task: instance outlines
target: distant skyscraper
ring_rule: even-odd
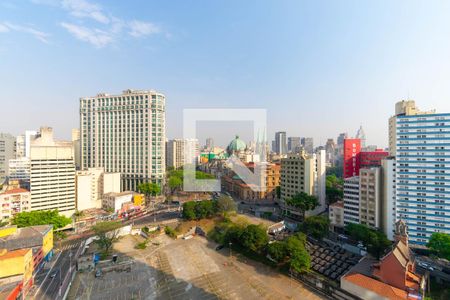
[[[333,165],[335,164],[336,156],[336,145],[334,141],[335,140],[331,138],[329,139],[328,139],[325,146],[326,156],[326,161],[329,165]]]
[[[55,141],[53,138],[53,129],[45,127],[40,129],[40,135],[31,143],[30,152],[30,181],[31,203],[31,210],[51,210],[56,209],[67,216],[71,216],[75,211],[75,171],[74,154],[72,142]]]
[[[16,156],[16,138],[13,136],[9,134],[4,133],[0,133],[0,184],[2,184],[5,180],[9,173],[9,161],[10,159],[14,159]]]
[[[288,152],[299,152],[300,150],[301,145],[301,141],[300,137],[288,137],[288,146],[287,148]]]
[[[175,169],[182,167],[186,164],[196,164],[199,154],[199,144],[197,139],[175,139],[167,141],[167,167],[171,167]]]
[[[28,130],[24,132],[26,133],[25,134],[17,136],[16,143],[16,158],[18,158],[29,157],[31,141],[35,139],[37,135],[37,131]]]
[[[337,138],[337,146],[342,148],[344,144],[344,138],[345,140],[348,136],[348,134],[346,133],[341,133]]]
[[[353,139],[346,138],[344,141],[344,145],[343,168],[343,177],[346,178],[357,176],[359,176],[360,164],[360,160],[361,144],[360,139]]]
[[[305,150],[308,154],[312,154],[314,151],[314,145],[313,138],[311,137],[306,137],[301,139],[301,144]]]
[[[154,91],[126,90],[120,95],[99,94],[94,97],[80,98],[80,124],[82,157],[81,164],[83,170],[93,167],[103,167],[106,172],[120,172],[122,177],[122,189],[127,190],[136,190],[139,184],[145,182],[155,182],[160,183],[164,180],[165,168],[165,96]]]
[[[213,150],[214,146],[214,142],[213,138],[209,137],[211,138],[207,138],[206,141],[206,143],[205,148],[209,150]]]
[[[275,152],[279,154],[286,154],[287,152],[286,133],[287,132],[276,132],[275,135]]]
[[[357,132],[356,137],[357,138],[361,140],[361,148],[365,148],[366,144],[366,135],[364,131],[362,126],[361,125]]]

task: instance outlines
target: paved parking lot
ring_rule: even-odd
[[[271,270],[267,267],[235,256],[229,258],[229,250],[225,248],[220,251],[215,251],[215,244],[199,237],[187,240],[173,240],[163,235],[154,240],[155,244],[151,244],[144,250],[137,250],[133,248],[137,241],[136,237],[128,236],[121,239],[115,246],[115,250],[122,256],[134,262],[130,272],[125,271],[104,273],[101,278],[95,278],[93,272],[78,274],[69,293],[68,299],[235,299],[321,299],[305,288],[299,283],[289,278]]]

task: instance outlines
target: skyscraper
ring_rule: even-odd
[[[14,159],[16,155],[16,138],[13,136],[9,134],[4,133],[0,133],[0,184],[2,184],[5,180],[9,173],[9,161],[10,159]]]
[[[45,127],[40,129],[40,135],[31,143],[30,152],[30,181],[31,203],[31,211],[57,209],[67,216],[71,216],[75,211],[75,171],[74,154],[72,142],[56,141],[53,138],[53,132],[52,128]]]
[[[361,125],[357,132],[356,137],[357,138],[361,140],[361,148],[365,148],[366,146],[366,135],[364,130],[363,129],[362,125]]]
[[[165,95],[149,90],[132,90],[128,89],[119,95],[99,94],[94,97],[80,98],[80,120],[81,142],[81,165],[83,170],[93,167],[103,167],[106,172],[120,172],[122,176],[122,187],[126,190],[136,190],[139,183],[154,182],[160,183],[164,180],[165,165]]]
[[[409,239],[411,243],[425,245],[433,232],[440,232],[450,234],[450,214],[448,210],[450,203],[450,188],[447,184],[450,180],[450,164],[448,153],[450,153],[450,113],[429,113],[411,115],[405,114],[395,116],[396,140],[396,200],[397,218],[405,221],[408,227]]]
[[[299,152],[300,150],[301,145],[301,141],[300,137],[288,137],[288,141],[287,150],[289,152]]]
[[[210,137],[206,139],[206,143],[205,148],[209,150],[213,150],[214,146],[214,139]]]
[[[276,132],[275,135],[275,152],[279,154],[286,154],[287,152],[286,136],[286,132]]]
[[[314,151],[314,145],[313,138],[311,137],[306,137],[301,139],[301,144],[305,150],[308,154],[312,154]]]

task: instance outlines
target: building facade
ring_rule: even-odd
[[[336,230],[344,227],[344,206],[343,201],[338,201],[329,205],[329,217],[331,230],[336,231]]]
[[[30,154],[30,181],[31,203],[31,210],[50,210],[57,209],[66,216],[71,216],[75,211],[75,167],[73,146],[71,142],[61,141],[55,141],[53,137],[53,129],[48,127],[44,127],[40,129],[40,135],[31,143]]]
[[[200,154],[199,149],[199,143],[197,139],[174,139],[168,141],[166,147],[167,151],[166,158],[166,168],[172,168],[177,169],[182,167],[187,164],[194,164],[194,165],[198,163],[198,158]]]
[[[309,195],[313,195],[317,197],[319,205],[315,210],[305,212],[305,216],[315,215],[326,209],[325,196],[325,184],[326,180],[325,169],[325,151],[322,150],[316,154],[309,155],[302,151],[296,154],[290,154],[285,158],[281,159],[281,178],[280,185],[281,207],[285,215],[293,219],[300,219],[303,213],[292,207],[286,204],[287,200],[300,193],[303,192]]]
[[[30,211],[31,209],[31,196],[29,191],[24,189],[18,188],[20,189],[16,189],[8,190],[4,192],[0,192],[0,221],[7,221],[11,219],[14,215],[21,212]]]
[[[301,138],[299,137],[288,137],[287,151],[290,152],[299,152],[301,147]]]
[[[301,144],[303,148],[306,152],[306,153],[311,154],[314,152],[314,142],[312,137],[306,137],[301,139]]]
[[[80,98],[81,166],[83,170],[92,167],[103,167],[106,172],[121,172],[123,190],[136,190],[140,183],[148,182],[163,183],[165,171],[165,143],[166,139],[165,128],[165,95],[154,91],[141,90],[126,90],[120,95],[99,94],[94,97]]]
[[[360,168],[366,168],[377,167],[381,166],[381,163],[383,159],[389,156],[389,152],[385,151],[381,149],[375,149],[375,151],[361,151],[360,154]]]
[[[357,176],[359,175],[360,163],[361,141],[360,139],[352,139],[347,138],[344,139],[343,152],[343,177],[346,178]]]
[[[381,229],[386,235],[389,240],[393,241],[394,237],[395,223],[397,222],[396,215],[396,162],[395,157],[389,157],[382,160],[381,174],[382,190],[382,194],[381,213],[382,217],[381,222]]]
[[[9,134],[4,133],[0,133],[0,184],[1,184],[5,181],[9,174],[9,161],[10,159],[14,159],[16,156],[16,138],[13,136]]]
[[[11,180],[15,180],[19,182],[21,187],[28,189],[30,188],[30,169],[31,165],[29,157],[20,157],[22,158],[13,159],[9,160],[9,179]]]
[[[396,158],[397,162],[396,169],[396,198],[397,218],[405,221],[408,227],[410,243],[423,245],[427,243],[432,233],[439,232],[450,234],[450,155],[450,114],[444,113],[429,114],[399,115],[395,117],[396,131]]]
[[[351,223],[359,223],[359,186],[360,188],[359,181],[359,176],[349,177],[344,179],[343,197],[344,209],[344,225],[347,225]]]
[[[286,136],[286,132],[282,131],[283,132],[276,132],[275,135],[275,147],[274,152],[275,152],[282,155],[287,153],[287,147]]]
[[[360,183],[359,192],[359,222],[370,227],[374,229],[380,228],[381,222],[381,188],[380,167],[373,167],[369,169],[360,169],[360,174],[359,179]]]
[[[76,174],[76,209],[79,211],[95,208],[101,208],[103,195],[107,193],[121,193],[121,186],[120,173],[105,173],[103,168],[88,168],[88,170],[82,171],[78,171]]]

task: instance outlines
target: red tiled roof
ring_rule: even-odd
[[[28,190],[21,188],[17,188],[15,189],[9,190],[4,192],[3,194],[11,194],[24,193],[29,192]]]
[[[25,249],[21,249],[12,251],[7,251],[4,255],[0,255],[0,260],[2,260],[16,257],[20,257],[26,255],[32,249],[26,248]]]
[[[371,291],[383,297],[390,299],[397,300],[404,299],[408,299],[408,295],[406,291],[397,288],[382,282],[359,273],[352,273],[354,274],[349,274],[344,277],[344,280],[354,284]]]

